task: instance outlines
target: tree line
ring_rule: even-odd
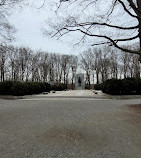
[[[15,81],[22,81],[20,82],[26,81],[39,82],[58,83],[62,83],[67,84],[71,83],[73,86],[75,79],[75,75],[79,70],[79,72],[83,71],[85,74],[85,81],[90,87],[90,84],[96,83],[98,84],[107,80],[107,79],[114,78],[118,79],[119,78],[125,78],[129,77],[140,78],[140,63],[138,59],[138,55],[121,52],[119,53],[118,49],[104,46],[93,49],[89,49],[79,54],[78,56],[74,55],[69,55],[53,53],[38,51],[35,52],[29,48],[23,47],[6,46],[0,45],[0,81],[2,82],[6,80]]]
[[[90,88],[90,84],[95,83],[100,84],[98,83],[102,83],[107,80],[112,78],[119,79],[124,79],[129,77],[134,78],[140,78],[141,67],[140,66],[140,62],[138,58],[138,55],[134,54],[127,53],[122,51],[119,54],[119,50],[115,48],[111,47],[109,47],[103,46],[105,47],[101,47],[93,49],[89,49],[86,51],[80,54],[80,62],[81,68],[85,71],[86,77],[86,82],[89,86]],[[132,48],[133,50],[133,47],[137,48],[137,45],[133,43]]]
[[[78,64],[78,57],[74,55],[66,55],[54,53],[51,53],[40,51],[35,52],[29,48],[22,47],[6,46],[0,45],[0,81],[2,82],[6,80],[17,81],[21,81],[21,82],[25,81],[40,82],[48,82],[62,83],[67,84],[70,77],[72,82],[74,82],[74,79]]]

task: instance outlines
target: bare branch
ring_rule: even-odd
[[[109,17],[113,12],[116,4],[118,0],[115,0],[113,3],[112,7],[111,7],[107,17]]]
[[[138,16],[140,13],[141,16],[141,10],[138,9],[132,0],[127,0],[132,8]],[[140,17],[138,17],[138,18],[139,18]]]
[[[120,39],[115,39],[113,40],[115,43],[123,41],[123,42],[126,41],[130,41],[135,39],[139,37],[138,35],[135,36],[130,38]],[[111,44],[111,42],[100,42],[102,43],[93,44],[92,46],[100,45],[107,44]]]
[[[139,51],[130,50],[125,48],[120,47],[117,43],[119,41],[127,41],[138,38],[138,36],[133,37],[128,39],[123,39],[125,40],[121,39],[114,40],[107,36],[102,35],[90,34],[89,33],[84,31],[80,29],[71,30],[67,28],[63,28],[63,30],[67,30],[68,32],[79,31],[82,33],[87,35],[88,36],[95,37],[104,38],[111,42],[113,45],[114,46],[119,49],[123,51],[135,54],[138,54],[138,56],[141,52]]]
[[[113,25],[105,23],[91,22],[87,22],[78,24],[76,22],[76,25],[71,25],[73,26],[69,25],[66,25],[66,27],[72,27],[85,26],[89,26],[89,25],[93,26],[94,25],[105,26],[113,28],[115,28],[123,30],[128,30],[137,29],[139,25],[134,26],[130,27],[125,27]]]
[[[124,3],[120,0],[117,1],[123,6],[123,7],[126,12],[131,16],[135,18],[137,18],[137,16],[132,14],[126,7]]]
[[[43,0],[43,2],[41,6],[36,9],[40,9],[44,7],[43,6],[45,5],[46,0]]]

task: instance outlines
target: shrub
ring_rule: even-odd
[[[19,82],[15,82],[11,88],[12,90],[12,95],[21,96],[25,95],[26,94],[27,94],[26,84]]]
[[[49,84],[47,83],[30,82],[18,82],[6,81],[4,82],[0,82],[0,95],[14,95],[21,96],[25,95],[38,94],[45,91],[48,92],[52,89],[51,88]]]
[[[61,91],[67,89],[67,85],[62,83],[58,84],[56,84],[52,86],[51,85],[51,89],[57,91]]]
[[[103,89],[102,90],[104,93],[116,95],[117,94],[121,94],[122,87],[121,82],[121,80],[113,79],[109,79],[111,80],[107,80],[107,81],[103,83]]]
[[[121,79],[123,80],[117,79],[110,79],[106,81],[101,85],[103,85],[102,87],[102,91],[105,93],[115,95],[120,95],[118,94],[123,95],[137,94],[141,94],[141,79],[131,78],[127,78],[125,79]]]
[[[11,81],[6,81],[4,82],[0,82],[0,95],[8,95],[12,93],[11,87],[13,86],[13,82]]]
[[[95,90],[102,90],[103,88],[103,84],[102,83],[100,84],[95,84],[94,87]]]
[[[136,80],[138,79],[132,78],[125,78],[127,79],[123,79],[122,82],[122,94],[133,94],[131,93],[136,92],[137,88],[137,84]]]
[[[136,82],[136,92],[137,94],[141,94],[141,79],[137,79]]]

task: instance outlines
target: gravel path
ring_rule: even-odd
[[[78,98],[71,99],[59,98],[48,98],[45,100],[0,100],[0,158],[141,158],[141,114],[133,109],[124,105],[135,104],[141,104],[141,99],[123,100],[99,100],[84,98],[86,99]]]

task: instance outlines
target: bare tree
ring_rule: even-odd
[[[74,55],[71,55],[70,58],[70,64],[72,76],[71,81],[72,87],[72,91],[74,88],[74,83],[75,75],[77,70],[78,64],[78,57]]]
[[[12,81],[16,81],[18,79],[17,75],[18,77],[18,72],[19,64],[18,66],[16,61],[18,61],[18,51],[17,50],[19,49],[12,46],[9,46],[8,49],[8,59],[9,63],[8,61],[9,64],[8,64],[10,76],[10,78]]]
[[[42,52],[38,52],[40,55],[39,54],[40,58],[40,65],[39,66],[41,75],[41,79],[43,82],[47,82],[47,78],[49,74],[50,65],[51,63],[51,59],[49,53],[45,52],[47,53]]]
[[[60,37],[70,32],[78,31],[79,32],[83,34],[83,38],[87,37],[91,38],[91,41],[93,41],[97,38],[101,39],[98,43],[94,41],[93,46],[97,45],[106,44],[112,45],[121,50],[127,52],[135,54],[137,54],[141,56],[141,1],[139,0],[110,0],[105,2],[104,0],[87,0],[89,1],[74,0],[73,3],[69,0],[66,4],[71,3],[66,8],[68,9],[72,5],[76,4],[77,6],[78,4],[77,9],[79,8],[78,12],[74,10],[74,14],[73,15],[71,11],[71,15],[64,21],[59,25],[54,27],[57,31],[55,35],[57,35]],[[126,48],[121,45],[124,42],[131,42],[135,40],[139,40],[139,48],[135,50]],[[82,7],[83,16],[81,16],[80,7],[81,9]],[[61,11],[61,6],[60,9]],[[141,61],[141,57],[140,58]]]
[[[31,57],[32,52],[31,49],[22,47],[20,48],[19,49],[19,64],[20,76],[20,80],[23,81],[26,79],[27,81],[28,79],[27,78],[29,75],[29,64]]]
[[[117,49],[113,50],[112,49],[110,56],[110,67],[111,71],[110,72],[111,78],[116,78],[117,79],[118,78],[119,68],[119,61],[118,63],[119,58],[117,53]]]
[[[31,81],[33,81],[33,82],[38,80],[39,75],[38,74],[39,69],[38,71],[40,64],[39,62],[40,54],[36,52],[36,53],[31,54]]]
[[[62,73],[61,64],[60,60],[61,62],[61,55],[59,54],[54,54],[56,53],[53,54],[54,58],[54,64],[55,70],[54,71],[55,81],[56,83],[60,83],[61,81]]]
[[[7,47],[5,47],[2,45],[0,45],[0,80],[3,81],[5,80],[5,65],[6,61],[7,57],[6,59],[7,53]]]
[[[92,59],[93,61],[91,49],[88,49],[88,51],[86,51],[81,54],[81,58],[80,63],[81,61],[81,67],[86,73],[86,84],[87,84],[89,89],[90,89],[91,79],[91,73],[90,73],[92,69],[92,61],[93,63]]]
[[[1,43],[7,41],[11,41],[13,39],[13,35],[15,32],[16,31],[14,27],[11,25],[10,24],[8,20],[8,15],[12,13],[11,12],[14,10],[14,6],[15,6],[21,2],[23,1],[21,0],[0,0],[0,41]]]
[[[61,58],[61,65],[63,73],[63,78],[64,84],[67,84],[68,80],[68,75],[70,68],[70,56],[68,55],[62,55]]]
[[[131,77],[140,78],[140,62],[138,60],[138,56],[135,54],[131,54],[123,53],[120,57],[120,63],[122,70],[122,76],[123,74],[124,78]]]
[[[92,78],[94,81],[94,76],[96,76],[97,83],[103,82],[108,79],[113,78],[124,78],[131,77],[140,78],[140,72],[141,68],[140,63],[138,60],[138,55],[134,54],[125,53],[122,52],[119,57],[117,49],[111,49],[111,47],[106,47],[95,49],[90,49],[80,54],[80,58],[74,55],[64,55],[52,53],[42,52],[41,51],[35,52],[28,48],[20,47],[21,48],[10,46],[6,46],[0,45],[0,81],[2,82],[6,80],[19,81],[28,81],[45,82],[54,81],[54,83],[62,83],[66,84],[71,83],[73,88],[74,81],[76,70],[81,68],[85,71],[86,79],[86,83],[89,89],[91,84]],[[78,59],[80,59],[80,67],[78,67]]]
[[[106,81],[109,77],[110,76],[109,74],[110,70],[109,72],[110,65],[111,63],[109,62],[111,62],[108,54],[106,48],[105,51],[100,51],[100,70],[102,81],[102,82]]]
[[[100,80],[99,78],[100,72],[100,51],[102,50],[98,49],[94,49],[93,52],[93,63],[92,64],[94,68],[96,75],[96,80],[97,82],[95,83],[99,84]]]

